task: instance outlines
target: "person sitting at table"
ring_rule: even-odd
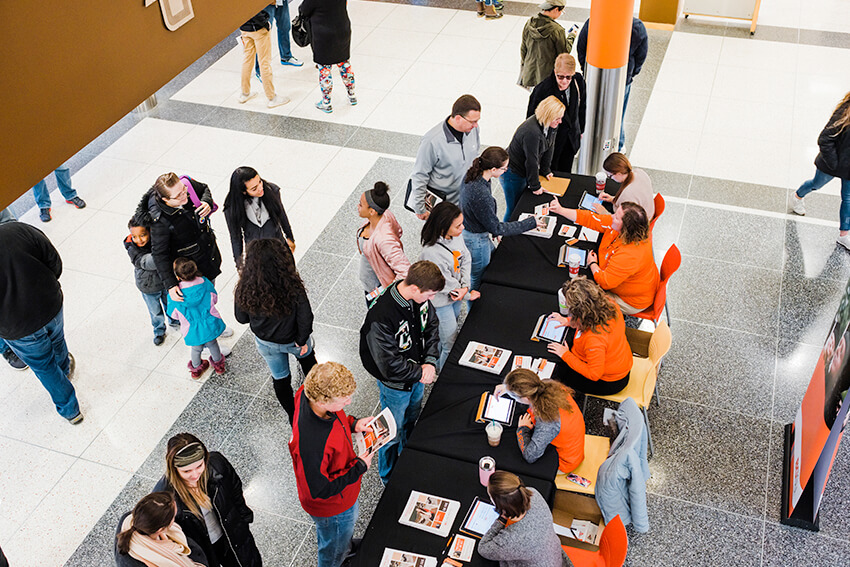
[[[609,177],[621,185],[614,197],[604,192],[599,195],[600,199],[606,202],[613,203],[615,210],[624,202],[633,202],[639,205],[645,210],[647,218],[651,221],[655,214],[654,195],[650,178],[646,172],[637,168],[633,168],[626,156],[621,153],[615,152],[608,155],[603,163],[603,169]],[[602,206],[597,204],[595,208],[597,213],[609,214]]]
[[[521,368],[512,371],[506,376],[504,383],[497,386],[495,392],[496,397],[506,394],[522,404],[528,405],[530,409],[519,418],[517,438],[523,457],[528,463],[534,463],[542,456],[547,446],[551,444],[556,448],[559,459],[559,470],[564,473],[572,472],[584,459],[584,446],[585,424],[583,417],[572,395],[573,391],[564,385],[552,380],[541,380],[535,372]]]
[[[561,290],[565,305],[569,313],[568,318],[554,312],[550,316],[566,326],[573,327],[576,331],[571,348],[561,343],[549,343],[548,350],[561,358],[567,365],[568,372],[562,374],[562,381],[577,391],[599,395],[612,395],[626,387],[633,360],[632,352],[626,337],[623,315],[618,307],[598,284],[581,276],[565,282]]]
[[[509,219],[523,191],[528,187],[537,195],[543,192],[539,178],[541,175],[551,180],[552,175],[551,166],[557,129],[563,118],[565,111],[565,105],[554,96],[548,96],[537,105],[534,115],[528,118],[517,128],[508,148],[510,160],[509,167],[500,180],[504,191],[506,204],[505,221]]]
[[[651,236],[646,212],[639,204],[629,201],[621,203],[613,215],[604,215],[582,210],[566,209],[554,198],[550,205],[550,212],[559,214],[571,221],[602,233],[598,252],[589,252],[587,256],[588,266],[596,282],[611,295],[624,314],[633,315],[642,311],[653,304],[660,279],[653,255]]]
[[[472,290],[479,290],[481,277],[490,260],[494,247],[490,236],[509,236],[523,233],[536,227],[535,219],[529,218],[522,221],[500,222],[496,214],[497,204],[491,193],[491,179],[498,178],[504,174],[508,168],[509,153],[501,147],[491,146],[475,159],[466,174],[462,184],[461,195],[461,206],[464,218],[463,240],[470,254],[471,262],[470,285]]]
[[[552,514],[546,501],[536,489],[527,487],[519,477],[508,471],[497,470],[490,476],[487,491],[496,509],[500,515],[481,539],[478,548],[479,554],[486,559],[499,562],[500,567],[568,567],[572,564],[562,549],[558,538],[554,530]]]

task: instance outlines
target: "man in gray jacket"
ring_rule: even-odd
[[[459,204],[461,186],[464,176],[479,153],[480,143],[478,124],[481,114],[481,105],[473,95],[464,94],[454,102],[450,117],[438,124],[426,133],[421,141],[413,171],[409,184],[409,198],[405,204],[414,211],[421,220],[428,219],[432,206],[426,206],[426,198],[429,192],[455,204]]]

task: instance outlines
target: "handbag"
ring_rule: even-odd
[[[179,178],[184,182],[187,189],[188,197],[194,208],[197,208],[202,203],[193,185],[191,178],[187,176],[183,176]],[[211,207],[210,214],[218,210],[218,206],[214,201]]]
[[[299,13],[297,17],[292,21],[291,30],[292,37],[296,44],[301,47],[306,47],[311,44],[312,36],[309,17],[305,17]]]

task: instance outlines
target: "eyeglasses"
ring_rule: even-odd
[[[473,125],[477,125],[480,119],[478,120],[471,120],[461,114],[459,114],[459,116],[469,123]]]
[[[606,176],[609,178],[613,179],[613,176],[616,174],[611,172],[605,171]]]
[[[562,81],[570,81],[573,79],[574,75],[562,75],[556,74],[556,79]]]
[[[510,165],[505,165],[505,166],[497,168],[494,168],[498,171],[500,171],[504,172],[508,170],[509,166]]]

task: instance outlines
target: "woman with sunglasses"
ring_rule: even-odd
[[[188,433],[180,433],[168,440],[167,447],[165,476],[156,484],[155,491],[169,491],[174,493],[177,506],[176,520],[187,536],[199,544],[207,558],[210,567],[262,567],[262,560],[249,527],[253,519],[253,513],[244,500],[241,479],[227,459],[218,452],[210,452],[198,438]]]

